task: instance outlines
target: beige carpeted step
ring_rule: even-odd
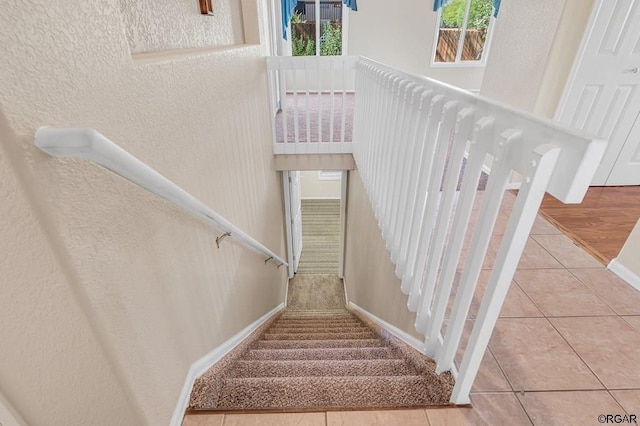
[[[412,375],[416,373],[403,359],[389,359],[379,360],[300,360],[278,361],[248,361],[244,360],[238,361],[234,367],[228,374],[227,378],[272,377],[301,377],[306,376],[311,377],[328,376],[389,376]]]
[[[272,328],[285,326],[289,327],[308,326],[320,326],[329,324],[342,325],[348,326],[357,325],[362,325],[362,323],[356,320],[346,318],[344,319],[321,319],[317,318],[313,319],[295,318],[290,319],[282,319],[276,322],[272,327]]]
[[[346,324],[344,325],[332,325],[328,323],[321,324],[317,324],[299,327],[279,326],[270,328],[269,334],[285,334],[292,333],[290,334],[303,333],[349,333],[372,332],[369,328],[359,325]]]
[[[285,318],[300,317],[306,318],[311,317],[329,318],[340,317],[354,318],[350,311],[345,308],[338,308],[334,309],[288,309],[283,312],[278,318],[278,320]]]
[[[350,377],[285,377],[226,379],[222,388],[222,394],[218,403],[221,409],[266,409],[276,407],[291,409],[313,407],[351,408],[374,404],[379,407],[399,407],[432,404],[443,404],[449,401],[441,399],[442,394],[428,392],[432,385],[424,376],[363,376]]]
[[[332,348],[377,347],[385,346],[383,342],[379,339],[340,339],[338,340],[292,340],[282,341],[274,340],[270,341],[262,340],[255,343],[254,348],[257,349],[291,349]]]
[[[329,349],[323,348],[299,349],[253,349],[248,351],[243,358],[246,360],[321,360],[368,359],[391,359],[395,357],[390,348],[386,347],[356,347],[354,348],[333,348]]]
[[[374,332],[368,331],[370,332],[349,332],[345,333],[339,332],[313,333],[315,332],[307,333],[302,333],[278,334],[268,333],[263,336],[263,340],[306,340],[304,339],[313,340],[333,340],[337,338],[354,339],[372,339],[377,337]]]

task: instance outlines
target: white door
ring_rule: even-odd
[[[607,180],[606,185],[640,185],[640,113],[636,118],[635,122],[624,144]]]
[[[302,237],[301,193],[300,182],[300,171],[286,171],[282,173],[283,178],[285,211],[287,244],[289,271],[289,278],[293,278],[294,274],[298,268],[303,244]]]
[[[634,125],[640,111],[640,0],[597,0],[579,52],[556,114],[556,119],[566,125],[582,129],[609,141],[609,145],[593,181],[592,185],[640,185],[640,129]]]

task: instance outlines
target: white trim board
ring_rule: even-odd
[[[339,196],[335,197],[301,197],[301,200],[339,200],[342,198]]]
[[[640,277],[621,263],[616,257],[608,264],[607,268],[631,286],[640,292]]]
[[[367,317],[379,326],[393,335],[408,345],[419,351],[420,353],[425,354],[425,343],[414,337],[402,330],[374,315],[352,302],[348,302],[349,307],[350,307]]]
[[[285,304],[281,303],[273,309],[227,340],[207,354],[193,363],[190,368],[186,378],[180,395],[172,416],[170,426],[181,426],[185,411],[187,408],[193,385],[196,379],[203,374],[214,364],[227,354],[266,321],[278,312],[284,308]]]

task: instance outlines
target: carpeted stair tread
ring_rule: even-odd
[[[320,266],[317,264],[312,268],[303,268],[302,272],[306,274],[321,274],[330,273],[334,271],[338,267],[338,263],[333,264],[328,264],[324,266]]]
[[[360,327],[364,325],[360,322],[350,321],[339,321],[317,320],[315,321],[294,321],[280,322],[274,325],[272,328],[307,328],[314,327],[325,328],[330,326],[341,327]]]
[[[290,329],[296,329],[300,330],[320,328],[322,329],[329,328],[340,327],[344,326],[346,328],[356,328],[363,327],[362,323],[343,321],[345,322],[338,322],[319,321],[315,322],[290,322],[277,324],[270,330]]]
[[[239,409],[256,408],[260,409],[279,408],[293,409],[311,407],[357,407],[373,403],[378,406],[397,407],[436,404],[446,404],[448,400],[442,400],[441,394],[435,394],[428,391],[432,384],[422,376],[349,376],[347,377],[310,377],[258,378],[225,379],[218,405],[220,409]]]
[[[361,325],[357,326],[350,325],[346,326],[330,326],[327,324],[322,324],[321,326],[299,327],[272,327],[269,331],[270,334],[282,334],[289,333],[293,334],[302,333],[308,334],[309,333],[351,333],[372,332],[369,328]]]
[[[271,361],[267,360],[253,361],[242,360],[237,362],[234,367],[228,374],[227,378],[272,377],[293,377],[346,376],[389,376],[412,375],[417,373],[402,359],[391,359],[379,360],[305,360]]]
[[[359,348],[383,347],[384,343],[379,339],[340,339],[338,340],[289,340],[285,341],[275,340],[260,340],[254,344],[253,349],[291,349],[346,348],[350,348],[361,347]]]
[[[283,319],[298,318],[306,319],[311,318],[329,318],[334,319],[345,318],[354,319],[354,316],[349,313],[346,309],[334,309],[312,310],[295,310],[291,309],[283,313],[278,319],[279,320]]]
[[[311,331],[320,332],[347,331],[351,332],[358,331],[371,331],[370,329],[360,324],[342,323],[344,324],[316,323],[312,323],[310,324],[285,324],[273,327],[269,330],[269,333],[307,333]]]
[[[336,320],[321,318],[314,318],[310,319],[300,318],[293,318],[289,319],[282,319],[277,321],[272,327],[287,326],[298,326],[313,325],[311,326],[319,325],[330,324],[350,326],[351,325],[363,325],[360,321],[344,318],[346,319],[334,319]]]
[[[386,347],[366,347],[344,348],[333,348],[329,349],[323,348],[297,349],[249,349],[242,358],[246,360],[310,360],[315,359],[320,360],[363,359],[390,359],[395,357],[391,349]]]
[[[281,334],[267,333],[263,336],[263,340],[335,340],[336,338],[355,339],[372,339],[377,337],[374,332],[368,331],[363,332],[328,332],[320,333],[314,332]]]

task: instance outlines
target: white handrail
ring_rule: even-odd
[[[224,233],[217,241],[225,236],[232,238],[267,257],[267,261],[272,260],[280,266],[288,266],[287,262],[253,238],[242,231],[226,219],[208,207],[196,198],[126,151],[97,131],[89,128],[55,128],[41,127],[35,133],[35,145],[43,151],[54,157],[80,157],[94,162],[106,168],[181,208],[195,217],[220,230]]]

